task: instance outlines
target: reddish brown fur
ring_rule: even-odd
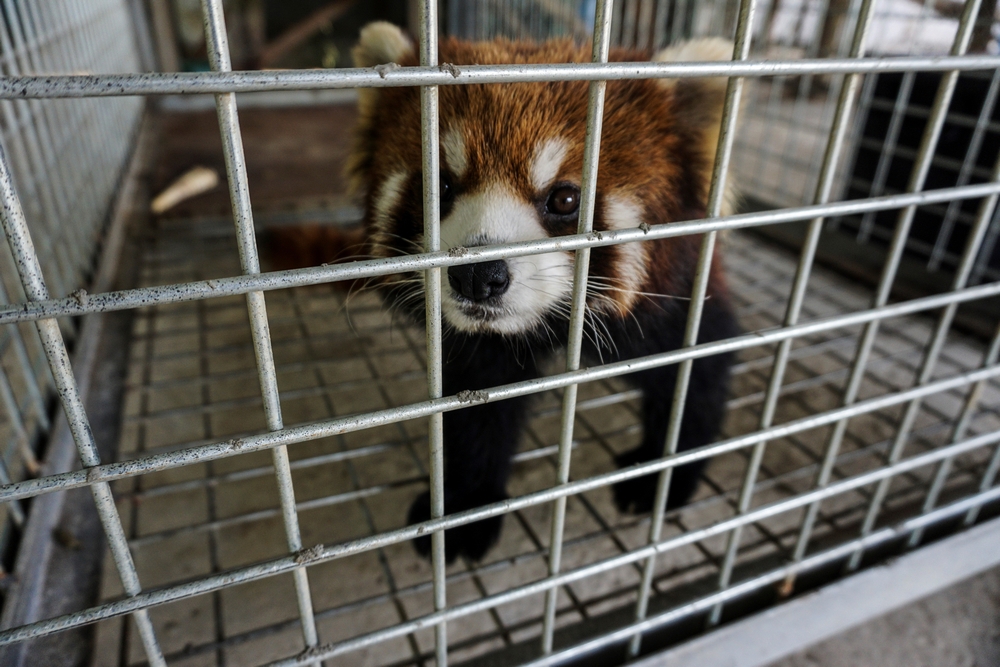
[[[642,204],[641,221],[651,224],[703,217],[712,155],[706,155],[705,135],[717,135],[717,114],[711,110],[718,100],[701,101],[704,96],[716,94],[696,81],[680,81],[671,86],[655,80],[608,82],[601,145],[595,230],[608,230],[602,203],[607,193],[621,194]],[[469,168],[457,188],[466,193],[502,180],[530,202],[538,196],[530,182],[530,166],[536,145],[547,137],[563,137],[570,145],[557,179],[579,183],[582,170],[588,91],[588,82],[554,82],[448,86],[440,87],[441,133],[462,124]],[[396,235],[418,240],[422,218],[419,171],[421,161],[419,91],[414,88],[389,88],[378,91],[378,102],[358,130],[352,177],[369,185],[367,195],[368,225],[372,225],[371,213],[378,185],[392,172],[404,169],[412,176],[401,206],[410,227],[391,230]],[[565,41],[552,41],[541,44],[509,42],[471,43],[450,39],[440,43],[441,61],[455,64],[546,63],[583,62],[590,59],[589,49]],[[701,239],[696,236],[643,243],[648,270],[640,291],[685,296],[690,290],[689,276]],[[595,249],[590,274],[618,281],[618,248]],[[375,230],[372,254],[387,255],[414,251]],[[611,61],[645,61],[650,54],[614,49]],[[709,294],[718,294],[725,288],[718,262],[714,262]],[[619,295],[623,311],[631,305],[627,294]],[[405,66],[418,64],[412,54],[399,63]],[[554,235],[575,233],[575,228],[553,230]]]
[[[441,86],[442,184],[452,184],[442,198],[441,246],[528,240],[575,233],[580,182],[587,122],[588,82]],[[607,87],[594,222],[595,232],[704,217],[714,146],[719,133],[723,86],[719,80],[644,81],[610,82]],[[446,328],[442,364],[443,391],[449,395],[535,379],[543,373],[540,363],[568,340],[567,315],[574,256],[549,253],[530,259],[512,258],[447,269],[449,286],[441,301]],[[591,308],[593,337],[583,342],[585,363],[641,358],[679,348],[686,337],[687,303],[654,295],[690,296],[701,239],[700,235],[594,249],[590,264]],[[388,256],[419,252],[423,238],[420,95],[414,87],[361,91],[359,128],[352,163],[353,182],[365,191],[370,254]],[[528,414],[529,398],[517,397],[473,406],[444,414],[444,510],[448,514],[503,500],[512,457]],[[691,370],[689,392],[677,438],[677,452],[703,446],[716,439],[723,418],[731,354],[724,353],[696,360]],[[673,364],[631,373],[624,379],[642,390],[642,443],[615,458],[620,468],[663,456],[678,370]],[[441,60],[462,67],[468,64],[581,62],[589,59],[588,50],[563,40],[539,45],[504,41],[475,44],[446,40],[440,45]],[[374,24],[365,28],[354,56],[365,67],[393,61],[405,66],[417,64],[408,40],[393,25]],[[708,342],[733,336],[739,331],[726,297],[721,268],[714,262],[698,340]],[[479,561],[500,533],[501,516],[447,530],[444,553],[449,561],[461,554]],[[619,482],[612,490],[620,510],[649,511],[657,494],[655,475]],[[385,277],[385,298],[419,320],[423,314],[419,277],[389,287],[394,277]],[[667,501],[670,508],[685,503],[697,485],[703,461],[676,467]],[[688,43],[661,56],[666,59],[726,54],[724,41]],[[512,309],[514,325],[504,328],[489,310],[459,310],[470,301]],[[431,517],[430,493],[425,491],[411,505],[407,522],[417,524]],[[612,61],[644,60],[647,54],[615,50]],[[555,290],[536,277],[558,270]],[[414,541],[420,554],[430,553],[429,536]]]
[[[639,80],[608,82],[602,137],[594,229],[608,230],[603,203],[607,192],[640,202],[642,222],[653,224],[704,217],[713,146],[705,145],[717,136],[718,91],[695,80],[677,81]],[[587,81],[446,86],[440,88],[441,132],[462,123],[469,168],[458,189],[468,192],[488,183],[503,181],[529,201],[538,196],[530,182],[530,166],[536,145],[547,137],[565,138],[569,147],[557,180],[579,183],[582,170],[588,90]],[[377,102],[368,115],[361,114],[349,175],[365,189],[369,247],[364,247],[362,231],[306,226],[270,231],[272,254],[278,268],[316,265],[359,255],[385,256],[415,252],[415,246],[374,230],[372,216],[373,198],[386,175],[401,168],[411,174],[402,204],[410,229],[394,229],[391,233],[419,242],[422,216],[419,170],[421,164],[419,90],[415,88],[388,88],[377,91]],[[447,38],[440,45],[441,61],[456,64],[512,64],[585,62],[590,60],[589,49],[562,39],[539,44],[501,40],[477,44]],[[640,292],[686,296],[690,291],[690,271],[697,258],[700,235],[642,243],[647,270]],[[590,273],[620,284],[618,248],[594,249]],[[719,262],[714,260],[708,294],[725,297],[725,280]],[[647,61],[649,53],[613,49],[610,61]],[[613,294],[625,312],[632,305],[626,294]],[[576,233],[575,227],[553,230],[553,235]],[[417,65],[412,53],[399,64]]]

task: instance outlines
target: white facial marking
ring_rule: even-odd
[[[544,191],[554,182],[564,161],[567,150],[567,142],[560,138],[548,138],[540,143],[536,148],[532,161],[532,183],[537,191]]]
[[[567,253],[559,252],[506,259],[511,283],[497,304],[486,306],[460,300],[446,287],[442,307],[445,319],[459,330],[473,332],[490,331],[507,334],[515,334],[534,328],[556,304],[566,302],[572,287],[573,261]],[[445,250],[460,246],[472,246],[544,239],[549,237],[533,207],[504,185],[491,185],[484,191],[457,197],[451,213],[441,224],[441,247]]]
[[[635,292],[640,290],[647,276],[646,252],[642,243],[634,242],[612,246],[618,254],[615,264],[617,289],[607,292],[607,296],[621,304],[624,310],[631,305],[638,296]],[[635,201],[616,195],[612,195],[606,198],[605,221],[610,229],[625,229],[638,227],[643,221],[641,217],[642,209]]]
[[[405,171],[396,171],[389,175],[382,184],[376,194],[374,208],[376,228],[381,231],[391,230],[392,222],[392,213],[398,204],[403,193],[403,189],[408,176]]]
[[[464,139],[459,129],[453,128],[448,130],[442,135],[441,144],[447,165],[452,172],[460,178],[464,176],[468,167],[468,162],[466,152]]]

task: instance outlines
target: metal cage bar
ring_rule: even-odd
[[[985,385],[977,382],[969,392],[961,414],[954,426],[950,440],[953,444],[965,438],[975,412],[979,405]],[[929,488],[921,511],[926,514],[934,510],[954,462],[952,458],[947,458],[941,461]],[[995,364],[1000,356],[1000,329],[999,327],[984,358],[983,367]],[[923,528],[914,531],[908,542],[908,547],[913,548],[919,544],[923,536]],[[989,466],[984,475],[984,481],[989,479]],[[994,200],[993,207],[997,206]]]
[[[32,99],[140,96],[149,95],[260,92],[275,90],[312,90],[368,87],[377,88],[387,87],[566,81],[627,80],[669,78],[699,78],[725,76],[742,78],[834,74],[903,72],[913,70],[933,72],[993,70],[1000,64],[1000,56],[977,55],[931,57],[917,56],[871,59],[828,58],[791,60],[750,60],[735,63],[705,62],[668,63],[652,62],[632,62],[506,65],[472,65],[450,68],[438,67],[402,67],[398,69],[376,71],[372,68],[347,68],[339,70],[308,70],[158,73],[33,76],[8,77],[0,81],[0,99]]]
[[[55,295],[85,297],[82,289],[94,268],[97,251],[118,180],[132,149],[133,135],[143,107],[139,98],[106,104],[96,100],[0,101],[0,142],[4,146],[5,174],[18,191],[18,214],[37,244],[30,259],[47,278],[46,285]],[[82,71],[107,73],[129,68],[134,61],[130,25],[122,20],[122,0],[36,2],[28,3],[4,0],[0,9],[0,72],[3,76],[65,74]],[[6,485],[35,476],[66,458],[62,444],[42,448],[44,441],[52,436],[54,394],[77,391],[49,368],[51,363],[68,360],[62,337],[79,347],[75,321],[51,321],[45,325],[7,327],[0,340],[0,391],[3,395],[4,421],[0,460]],[[19,506],[11,505],[0,521],[0,547],[13,561],[17,573],[30,561],[26,544],[39,522],[40,507],[25,519]],[[38,298],[27,294],[16,266],[20,259],[12,245],[0,255],[0,302],[7,304]],[[33,614],[31,603],[20,603],[28,584],[21,578],[5,596],[3,624],[18,623],[21,613]],[[102,484],[92,489],[106,528],[122,537],[107,488]],[[125,542],[111,538],[129,593],[139,590]],[[140,632],[149,647],[151,635],[148,619],[138,617]],[[63,398],[74,403],[66,410],[82,410],[79,399]],[[40,335],[37,328],[54,329]],[[65,445],[72,449],[72,439],[66,438]]]
[[[997,203],[997,196],[985,198],[980,204],[976,222],[966,244],[961,261],[952,284],[952,289],[961,289],[966,285]],[[941,351],[957,311],[957,305],[951,303],[941,314],[932,338],[928,345],[916,383],[921,384],[927,382],[932,377]],[[920,407],[920,401],[916,400],[908,404],[898,426],[896,435],[887,460],[891,463],[899,460],[902,455]],[[878,486],[862,526],[862,535],[868,534],[872,530],[888,490],[888,483],[882,482]],[[851,559],[849,566],[852,570],[857,567],[863,554],[859,550]],[[991,180],[1000,182],[1000,157],[998,157]]]
[[[440,250],[440,200],[439,99],[437,86],[426,86],[420,88],[423,203],[424,251],[430,253]],[[442,284],[440,267],[431,267],[424,272],[428,396],[432,401],[443,396],[442,324],[441,288]],[[443,413],[435,413],[428,416],[428,442],[430,461],[430,515],[432,520],[445,516]],[[420,4],[419,40],[420,66],[431,67],[438,65],[438,23],[437,4],[429,0],[422,0]],[[447,594],[445,532],[437,529],[431,536],[432,579],[434,608],[439,611],[447,608]],[[448,661],[447,622],[443,620],[435,626],[435,650],[436,664],[444,667]]]
[[[596,204],[597,182],[606,82],[598,81],[590,83],[588,95],[587,128],[581,184],[580,212],[577,231],[578,235],[588,235],[592,231]],[[583,248],[576,251],[574,263],[574,277],[565,370],[572,373],[580,368],[586,312],[587,288],[590,260],[590,248]],[[578,385],[570,384],[563,393],[558,458],[557,484],[569,483],[572,446],[577,403]],[[601,0],[596,11],[592,52],[592,62],[607,63],[610,45],[612,1]],[[560,569],[565,526],[566,498],[561,496],[553,505],[550,536],[549,575],[557,575]],[[542,638],[542,651],[547,654],[552,652],[555,626],[558,589],[552,589],[546,594]]]
[[[404,636],[416,659],[446,665],[449,655],[448,631],[452,622],[485,612],[506,643],[529,624],[510,624],[496,612],[503,605],[541,595],[546,600],[538,620],[543,655],[529,665],[559,664],[615,644],[627,644],[635,656],[645,632],[702,613],[714,624],[727,603],[820,566],[846,560],[902,537],[918,543],[924,529],[953,516],[972,524],[980,508],[999,499],[1000,434],[969,429],[974,415],[998,413],[979,399],[1000,377],[997,337],[978,365],[957,365],[942,349],[958,305],[1000,295],[1000,281],[975,285],[982,247],[991,245],[1000,171],[987,183],[967,185],[978,172],[965,161],[956,187],[923,191],[958,71],[1000,68],[1000,57],[964,55],[979,2],[968,1],[950,57],[866,58],[864,43],[875,13],[873,0],[849,10],[840,44],[849,58],[749,61],[755,1],[743,0],[736,15],[728,2],[689,7],[689,3],[603,2],[594,22],[594,62],[571,65],[439,66],[436,2],[420,2],[420,67],[375,70],[230,72],[221,1],[202,0],[213,72],[192,74],[41,75],[27,54],[50,35],[37,31],[13,39],[0,29],[0,49],[8,77],[0,79],[3,122],[34,128],[30,115],[19,118],[18,106],[39,111],[40,125],[8,143],[39,202],[30,204],[46,240],[77,193],[90,210],[100,208],[102,196],[68,165],[47,178],[46,159],[63,148],[78,160],[89,154],[73,131],[113,127],[111,117],[90,117],[102,97],[215,92],[235,220],[241,275],[94,294],[49,297],[41,280],[42,267],[65,272],[66,290],[84,262],[67,254],[76,244],[94,244],[100,224],[82,226],[36,256],[11,183],[11,167],[0,154],[0,181],[4,228],[22,276],[27,301],[0,306],[0,324],[32,323],[37,327],[86,469],[32,479],[9,479],[0,456],[0,501],[13,504],[46,493],[91,487],[127,596],[70,614],[0,631],[0,646],[133,613],[151,664],[164,664],[147,612],[154,607],[289,573],[295,581],[299,624],[307,650],[272,665],[310,664]],[[420,85],[424,220],[424,252],[404,257],[263,273],[258,259],[234,93],[249,90],[354,88]],[[225,440],[212,439],[147,450],[121,462],[98,462],[55,317],[198,301],[202,325],[211,299],[245,294],[256,367],[239,377],[258,377],[262,398],[232,405],[262,405],[269,431]],[[464,253],[440,252],[438,86],[561,80],[591,81],[579,233],[547,240],[470,248]],[[424,272],[426,368],[386,378],[393,381],[426,373],[427,400],[287,427],[282,417],[278,373],[263,292],[406,272]],[[730,76],[706,219],[591,234],[604,92],[607,80],[714,76]],[[281,506],[256,514],[209,518],[183,530],[207,533],[267,516],[282,516],[288,554],[142,592],[108,482],[271,449]],[[549,252],[576,252],[570,341],[565,371],[541,378],[448,397],[442,386],[441,271],[451,266]],[[702,245],[682,349],[586,369],[580,365],[589,254],[593,248],[702,234]],[[723,215],[723,200],[744,78],[772,77],[769,114],[779,114],[777,78],[800,76],[791,109],[806,109],[813,76],[842,74],[812,131],[827,135],[811,205],[742,215]],[[478,403],[563,389],[561,403],[544,408],[560,418],[556,446],[533,434],[539,448],[517,455],[517,461],[549,458],[557,483],[479,508],[448,514],[444,505],[443,413]],[[946,72],[907,193],[830,203],[843,153],[858,141],[846,132],[862,74],[919,70]],[[378,550],[430,533],[432,545],[431,580],[407,588],[432,593],[432,612],[403,614],[388,627],[332,642],[320,641],[312,602],[306,570],[321,563]],[[698,327],[717,232],[807,221],[809,232],[787,293],[772,294],[785,311],[769,325],[729,340],[697,344]],[[605,434],[594,428],[587,411],[619,402],[629,411],[634,391],[593,399],[577,393],[581,386],[668,364],[679,364],[671,424],[663,458],[571,481],[570,464],[577,440],[591,439],[612,454]],[[893,246],[872,305],[811,315],[805,300],[822,222],[826,217],[901,209]],[[692,361],[726,351],[764,351],[770,345],[778,351],[740,364],[764,377],[763,389],[730,404],[762,407],[758,429],[679,454],[675,449]],[[418,483],[427,473],[402,422],[427,417],[431,519],[403,528],[379,532],[368,514],[371,535],[303,550],[298,515],[312,508],[367,498],[387,486]],[[605,522],[593,535],[617,538],[616,553],[582,565],[566,565],[563,550],[580,538],[567,534],[569,503],[580,503],[598,524],[601,518],[584,494],[624,480],[659,473],[657,502],[645,546],[630,549]],[[949,203],[945,215],[973,229],[949,292],[890,304],[888,296],[916,207]],[[507,513],[518,519],[532,538],[532,557],[548,563],[546,576],[491,592],[480,577],[496,564],[449,575],[445,569],[445,530]],[[556,625],[562,618],[588,609],[569,584],[622,568],[640,577],[633,621],[609,633],[554,651]],[[728,453],[744,457],[747,467],[738,489],[715,488],[714,502],[732,505],[734,515],[694,527],[664,509],[673,468]],[[372,487],[354,481],[349,491],[296,502],[291,471],[333,461],[349,462],[392,449],[413,453],[418,477]],[[730,63],[606,63],[611,40],[642,46],[685,34],[689,17],[719,33],[736,29],[734,57]],[[647,604],[660,588],[655,566],[659,556],[686,547],[698,548],[717,571],[718,591],[653,613]],[[820,504],[853,493],[866,500],[861,535],[808,555],[812,532],[836,523]],[[390,424],[399,424],[399,440],[289,462],[287,446]],[[769,473],[764,457],[767,444],[782,438],[805,453],[797,436],[832,425],[835,436],[806,466],[787,477]],[[758,529],[761,542],[782,553],[785,538],[798,539],[789,563],[733,584],[747,525]],[[944,308],[928,341],[914,336],[897,356],[881,351],[875,337],[884,321]],[[806,407],[806,416],[774,424],[779,399],[840,378],[848,383],[838,407]],[[883,411],[894,406],[906,412],[894,437],[840,455],[849,419],[864,416],[890,421]],[[795,344],[834,350],[847,366],[853,327],[864,327],[851,367],[784,381],[802,355]],[[924,489],[920,514],[876,530],[875,521],[897,478]],[[28,9],[31,27],[48,22],[66,33],[96,29],[95,18],[78,4]],[[860,400],[859,386],[867,371],[901,359],[917,378],[910,388],[885,383],[882,394]],[[92,35],[45,55],[45,66],[60,72],[99,53]],[[960,471],[977,490],[937,508],[952,470]],[[206,479],[126,492],[122,497],[137,500],[217,483]],[[520,512],[551,506],[548,550]],[[478,587],[478,599],[449,605],[449,586],[462,580]],[[777,534],[766,521],[799,511],[808,521]],[[965,399],[956,416],[926,403],[941,394]],[[862,473],[844,462],[882,453],[888,461]],[[487,2],[468,8],[483,35],[501,26],[484,26]],[[268,476],[270,468],[260,466],[223,475],[233,480]],[[173,534],[168,530],[138,536],[131,546],[156,544]],[[765,485],[784,495],[753,507],[754,493]],[[977,216],[959,215],[957,201],[982,199]],[[432,654],[418,646],[417,632],[435,630]],[[914,429],[916,413],[925,407],[939,422]],[[179,409],[176,416],[209,415],[211,405]],[[97,155],[102,164],[114,165],[117,151],[107,145]],[[10,404],[7,385],[0,383],[0,398],[12,416],[22,408]],[[981,139],[988,124],[982,114],[968,122]],[[712,537],[727,542],[718,558],[704,544]],[[799,150],[799,138],[788,137],[776,155]],[[543,35],[544,23],[534,14],[524,29]],[[904,459],[904,444],[920,440],[923,451]],[[220,652],[230,638],[220,632],[211,646]],[[567,591],[571,606],[559,609],[559,591]],[[531,3],[505,3],[505,10],[521,11]],[[944,363],[958,371],[933,377]],[[663,537],[666,521],[681,532]],[[816,473],[810,487],[793,486]],[[144,412],[133,419],[142,425],[151,418]],[[198,348],[201,364],[212,350]],[[421,347],[406,333],[411,351]]]
[[[929,121],[924,132],[917,160],[911,173],[908,191],[913,192],[922,189],[944,122],[958,76],[958,72],[949,72],[941,81]],[[899,214],[891,245],[879,281],[874,302],[875,307],[887,304],[914,216],[917,207],[905,207]],[[878,324],[874,322],[866,326],[860,337],[851,372],[842,401],[845,406],[854,402],[860,389],[871,349],[878,332]],[[974,18],[978,12],[979,0],[968,0],[963,10],[962,18],[951,51],[954,56],[964,54],[968,46]],[[822,469],[817,477],[816,484],[819,488],[827,483],[848,423],[844,421],[837,424],[829,439]],[[798,561],[803,557],[808,546],[819,505],[808,508],[795,549],[794,558]],[[852,568],[857,566],[858,562],[852,559]]]
[[[246,166],[234,93],[221,93],[215,96],[241,264],[245,275],[260,274]],[[283,423],[264,295],[260,290],[246,293],[247,307],[261,391],[268,428],[273,431],[282,430]],[[303,549],[287,447],[279,446],[272,449],[272,461],[279,493],[287,545],[290,552],[297,553]],[[229,72],[232,68],[221,0],[201,0],[209,58],[214,71]],[[300,567],[293,572],[299,614],[304,642],[307,650],[319,643],[306,567]]]
[[[912,470],[937,463],[947,458],[997,444],[1000,433],[993,432],[907,459],[893,465],[843,480],[790,499],[762,506],[736,517],[608,559],[472,602],[459,605],[331,646],[320,646],[297,659],[273,664],[300,664],[331,657],[447,620],[451,620],[585,578],[595,573],[648,558],[651,554],[664,552],[728,532],[738,525],[746,525]],[[153,591],[91,609],[83,616],[76,614],[33,624],[0,634],[0,644],[43,636],[54,632],[228,586],[252,576],[268,576],[289,571],[297,565],[292,558],[283,558],[264,565],[244,568],[219,576],[186,585]],[[857,545],[879,542],[933,523],[944,516],[963,513],[1000,497],[1000,489],[993,489],[983,494],[967,498],[941,508],[934,513],[906,521],[902,529],[887,528],[789,565],[783,572],[797,572],[813,567],[815,563],[841,559],[850,554]],[[602,644],[630,638],[637,627],[645,630],[666,622],[659,616],[654,619],[636,622],[619,632],[599,639]],[[444,519],[392,532],[393,541],[412,539],[420,529],[435,530],[460,523]],[[745,582],[696,603],[698,609],[709,609],[713,604],[744,594],[748,588]],[[452,515],[463,524],[501,513],[508,508],[497,505]],[[1000,368],[994,366],[989,371],[970,374],[972,382],[1000,375]],[[355,552],[371,549],[375,543],[384,544],[388,541],[365,539],[353,545]],[[308,560],[309,565],[343,555],[316,552]],[[536,502],[549,502],[560,490],[550,490],[533,495],[544,498]],[[772,573],[766,576],[767,584],[782,580]],[[577,493],[585,487],[585,483],[572,483]]]
[[[768,345],[784,340],[944,307],[952,302],[959,303],[986,298],[1000,294],[1000,283],[992,283],[956,292],[927,297],[768,331],[748,334],[718,342],[700,344],[679,350],[600,366],[491,388],[478,397],[448,396],[395,408],[323,421],[302,426],[290,427],[267,434],[243,437],[166,453],[149,455],[117,463],[102,464],[87,472],[77,471],[19,482],[0,490],[0,501],[28,497],[39,493],[79,487],[98,480],[109,481],[275,447],[430,415],[437,412],[459,409],[475,401],[485,402],[526,395],[586,382],[610,378],[634,372],[726,352]],[[759,433],[784,434],[783,425]],[[663,469],[647,465],[635,469],[650,472]],[[849,404],[840,409],[853,416]],[[939,388],[951,388],[948,384],[933,384]],[[931,394],[920,391],[913,396]]]
[[[722,216],[727,194],[726,185],[744,81],[741,77],[733,77],[728,80],[721,120],[721,125],[708,196],[707,219]],[[684,349],[696,346],[715,248],[717,231],[708,231],[702,238],[683,342]],[[674,394],[670,410],[670,419],[663,451],[665,457],[676,454],[693,361],[685,360],[679,363]],[[749,57],[752,35],[752,29],[757,0],[741,0],[740,5],[732,61],[744,61]],[[657,482],[648,542],[652,545],[660,541],[673,468],[666,468],[661,472]],[[646,617],[656,563],[656,554],[652,554],[644,565],[635,615],[636,622],[641,623]],[[629,655],[637,656],[641,648],[642,634],[636,633],[629,643]]]
[[[44,350],[83,465],[87,468],[101,464],[82,402],[77,391],[67,351],[55,319],[46,319],[35,322]],[[0,202],[4,232],[11,246],[26,295],[30,299],[46,299],[48,294],[23,213],[14,190],[5,152],[0,148]],[[108,483],[98,482],[90,487],[121,581],[127,594],[133,596],[141,593],[141,587]],[[150,664],[158,666],[165,664],[146,610],[139,610],[134,615]]]
[[[860,82],[860,75],[851,74],[841,89],[824,156],[814,199],[816,205],[826,204],[830,198],[845,139],[854,101]],[[825,218],[815,218],[809,222],[787,307],[783,326],[794,326],[799,319]],[[758,428],[765,429],[772,425],[792,346],[792,338],[779,343],[768,384]],[[750,508],[758,475],[767,444],[766,440],[755,447],[749,460],[741,489],[737,511],[742,514]],[[864,0],[853,37],[850,57],[859,58],[863,56],[873,13],[874,0]],[[737,529],[730,534],[719,578],[719,589],[729,587],[740,541],[741,530]],[[708,621],[709,626],[719,623],[723,607],[717,604],[710,613]]]

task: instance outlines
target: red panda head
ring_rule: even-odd
[[[586,81],[445,86],[440,88],[441,249],[534,240],[576,233],[589,89]],[[607,85],[594,222],[595,232],[703,217],[725,89],[725,78],[708,79],[613,81]],[[349,170],[356,188],[365,193],[371,254],[394,256],[422,251],[422,191],[419,90],[412,87],[361,90],[358,131]],[[460,331],[516,334],[532,332],[551,316],[567,316],[573,276],[574,254],[559,252],[450,268],[441,306],[446,322]],[[678,240],[595,248],[591,261],[588,306],[613,314],[627,314],[646,293],[668,294],[689,284],[687,250],[678,251]],[[504,41],[474,43],[445,39],[440,45],[440,60],[457,65],[588,62],[590,50],[562,40],[539,44]],[[388,63],[417,65],[412,43],[393,25],[378,22],[365,28],[353,55],[359,67]],[[686,43],[656,55],[657,60],[715,60],[728,58],[732,47],[718,39]],[[640,61],[644,54],[612,50],[611,61]],[[410,279],[399,283],[413,286],[419,281]]]

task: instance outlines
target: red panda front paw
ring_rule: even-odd
[[[613,487],[613,493],[615,504],[622,513],[629,512],[639,514],[649,512],[653,509],[660,473],[656,472],[648,475],[616,483]],[[692,469],[692,463],[674,468],[666,504],[666,509],[674,509],[685,505],[691,497],[698,483],[700,464]],[[624,453],[616,457],[616,463],[620,469],[640,463],[654,460],[658,457],[650,457],[645,449],[640,447]]]
[[[613,489],[614,502],[621,513],[643,514],[651,511],[655,496],[658,476],[651,475],[644,477],[627,480],[614,484]]]
[[[613,485],[613,495],[616,506],[623,513],[631,512],[637,514],[649,512],[652,508],[658,479],[658,475],[654,474],[619,482]],[[617,456],[615,460],[618,468],[625,468],[651,459],[648,454],[641,446]]]
[[[503,514],[449,529],[445,533],[445,561],[450,564],[461,554],[473,561],[480,561],[499,538],[503,522]],[[494,498],[456,498],[446,490],[445,499],[445,513],[450,514],[506,499],[506,496]],[[417,497],[411,506],[408,514],[407,523],[411,525],[430,519],[430,493],[426,491]],[[413,544],[416,551],[425,558],[430,558],[431,548],[431,535],[424,535],[414,539]]]

